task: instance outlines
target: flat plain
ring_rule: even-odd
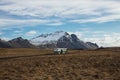
[[[0,80],[120,80],[120,48],[104,48],[106,49],[88,50],[68,50],[67,54],[61,55],[55,55],[53,54],[53,50],[45,49],[46,50],[42,49],[0,49]]]

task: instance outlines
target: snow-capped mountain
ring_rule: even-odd
[[[57,48],[57,47],[61,48],[76,49],[96,49],[98,48],[97,44],[96,44],[89,42],[85,42],[81,40],[74,34],[70,34],[66,32],[62,31],[58,31],[53,33],[47,34],[43,34],[34,38],[33,38],[30,40],[24,39],[21,37],[15,38],[11,40],[7,41],[4,41],[0,39],[0,47],[3,48]]]
[[[58,31],[53,33],[47,34],[43,34],[34,38],[31,39],[30,42],[31,43],[35,45],[40,47],[41,48],[51,48],[60,47],[65,48],[63,47],[70,49],[95,49],[99,47],[95,44],[90,42],[84,42],[79,39],[75,34],[71,34],[71,35],[66,32],[62,31]]]
[[[31,39],[30,42],[35,45],[44,45],[50,43],[56,43],[61,37],[66,36],[70,36],[67,32],[61,31],[56,31],[58,32],[47,34],[43,34],[34,38]]]

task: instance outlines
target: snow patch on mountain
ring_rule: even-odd
[[[56,43],[60,38],[64,36],[69,37],[69,34],[63,31],[56,31],[56,32],[48,34],[43,34],[34,38],[31,39],[30,42],[35,45],[43,45],[49,43]]]

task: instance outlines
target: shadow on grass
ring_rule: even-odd
[[[4,60],[17,58],[26,57],[32,57],[39,56],[52,55],[56,55],[52,53],[48,53],[46,54],[35,55],[31,55],[19,56],[14,56],[4,57],[0,57],[0,60]]]

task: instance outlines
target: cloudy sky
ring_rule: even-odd
[[[72,34],[73,33],[77,35],[81,40],[94,42],[98,44],[100,45],[98,46],[120,46],[120,0],[74,0],[76,1],[70,0],[0,0],[0,38],[7,40],[17,37],[21,36],[24,38],[30,39],[43,33],[49,33],[61,30],[66,31]]]

